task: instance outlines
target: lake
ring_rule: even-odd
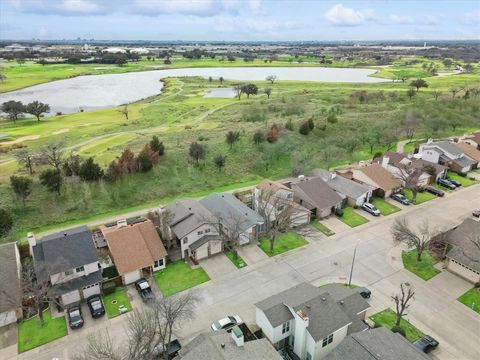
[[[205,78],[211,77],[215,79],[222,77],[229,80],[248,81],[260,81],[271,75],[276,75],[279,80],[313,81],[320,82],[373,83],[383,82],[392,80],[369,77],[377,71],[373,69],[341,68],[301,67],[219,67],[215,68],[198,68],[170,69],[116,74],[94,75],[81,76],[42,84],[11,92],[0,94],[0,103],[11,100],[15,100],[27,103],[36,100],[50,104],[51,114],[58,112],[67,113],[73,113],[85,110],[108,108],[137,101],[160,93],[163,85],[160,79],[170,77],[198,76]]]

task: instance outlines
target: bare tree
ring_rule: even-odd
[[[28,171],[30,175],[33,175],[33,166],[37,163],[37,159],[38,155],[31,152],[26,148],[23,148],[16,151],[15,151],[14,155],[19,163],[25,167]]]
[[[124,115],[127,121],[129,118],[129,111],[128,106],[124,106],[124,107],[118,110],[117,111]]]
[[[423,168],[419,168],[415,167],[410,163],[401,163],[397,166],[398,170],[392,176],[403,182],[402,183],[404,188],[409,189],[412,193],[412,199],[413,203],[416,203],[417,194],[422,188],[421,184],[419,184],[420,177],[424,172],[428,172]]]
[[[417,251],[417,261],[421,261],[421,256],[423,252],[427,247],[429,243],[433,236],[432,232],[429,226],[428,220],[425,220],[418,228],[417,232],[411,229],[404,216],[403,218],[396,219],[395,223],[392,225],[391,232],[393,237],[395,241],[402,242],[406,244],[410,247],[414,247]]]
[[[54,167],[57,171],[61,171],[62,160],[64,153],[64,143],[61,141],[57,142],[52,142],[42,149],[40,153],[40,157],[41,161],[50,165]]]
[[[277,76],[275,75],[270,75],[266,77],[266,80],[270,82],[272,84],[277,80]]]
[[[410,307],[409,301],[414,297],[415,292],[409,283],[403,282],[400,285],[400,294],[396,294],[391,297],[395,304],[396,308],[396,321],[395,326],[399,327],[403,316],[408,315],[404,312]]]
[[[459,88],[453,87],[449,89],[451,90],[449,91],[453,94],[452,95],[453,100],[456,96],[456,95],[460,90]]]
[[[434,90],[432,93],[433,98],[434,96],[435,101],[437,101],[439,96],[441,95],[441,92],[437,90]]]
[[[239,84],[233,87],[234,92],[236,96],[240,101],[241,97],[243,90],[243,85]]]
[[[417,131],[421,124],[421,119],[412,113],[407,113],[407,114],[404,121],[402,121],[402,130],[403,132],[410,142],[412,141]]]

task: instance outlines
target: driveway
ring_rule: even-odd
[[[18,324],[14,323],[0,328],[0,349],[6,348],[10,346],[15,345],[17,342],[17,325]]]
[[[229,260],[225,254],[221,253],[205,259],[199,261],[201,267],[206,271],[209,276],[211,280],[216,280],[230,273],[238,270],[234,264]]]
[[[68,334],[72,334],[76,335],[83,334],[89,334],[95,331],[99,327],[97,326],[106,325],[108,321],[108,317],[106,314],[98,319],[94,319],[91,315],[90,311],[87,304],[84,301],[81,305],[81,309],[84,320],[84,324],[82,328],[72,330],[68,325],[68,316],[69,315],[65,314],[65,320],[67,324]]]

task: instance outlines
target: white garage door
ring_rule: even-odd
[[[249,243],[249,238],[248,233],[242,233],[241,235],[240,233],[239,244],[240,245],[244,245],[248,243]],[[221,243],[219,242],[212,242],[212,245],[217,243]],[[212,255],[214,252],[212,248],[212,250]]]
[[[74,291],[67,293],[66,293],[62,295],[62,299],[63,305],[67,305],[78,302],[81,300],[80,292],[78,290],[74,290]]]
[[[136,281],[141,278],[141,275],[140,270],[135,270],[137,271],[134,271],[124,274],[124,280],[125,284],[130,284]]]
[[[455,262],[450,259],[448,263],[448,270],[464,278],[473,283],[480,281],[480,275],[470,270]]]
[[[95,284],[88,287],[83,288],[83,296],[85,299],[93,295],[99,295],[100,293],[100,288],[99,284]]]
[[[5,326],[12,323],[16,322],[17,319],[15,310],[10,311],[1,313],[0,314],[0,327]]]
[[[222,242],[220,241],[210,241],[211,247],[211,253],[212,255],[215,254],[222,252]]]
[[[199,260],[208,257],[208,242],[204,244],[203,245],[196,249],[196,259]]]
[[[310,214],[308,213],[302,214],[304,213],[298,213],[291,216],[291,225],[294,227],[302,225],[307,224],[310,222]]]

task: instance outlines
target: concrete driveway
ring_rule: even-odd
[[[84,324],[82,328],[72,330],[68,325],[68,316],[65,312],[65,320],[67,324],[68,334],[73,334],[75,335],[91,333],[95,331],[99,327],[97,326],[106,325],[108,321],[108,318],[106,314],[101,317],[96,319],[92,317],[89,309],[87,304],[84,301],[81,306],[82,315],[84,319]]]
[[[206,271],[209,276],[211,280],[215,280],[225,276],[230,273],[238,270],[236,266],[230,261],[224,253],[221,253],[206,259],[200,260],[200,266]]]
[[[1,327],[0,330],[0,349],[6,348],[13,345],[16,345],[17,341],[17,334],[18,332],[16,323],[15,323],[5,326]]]

